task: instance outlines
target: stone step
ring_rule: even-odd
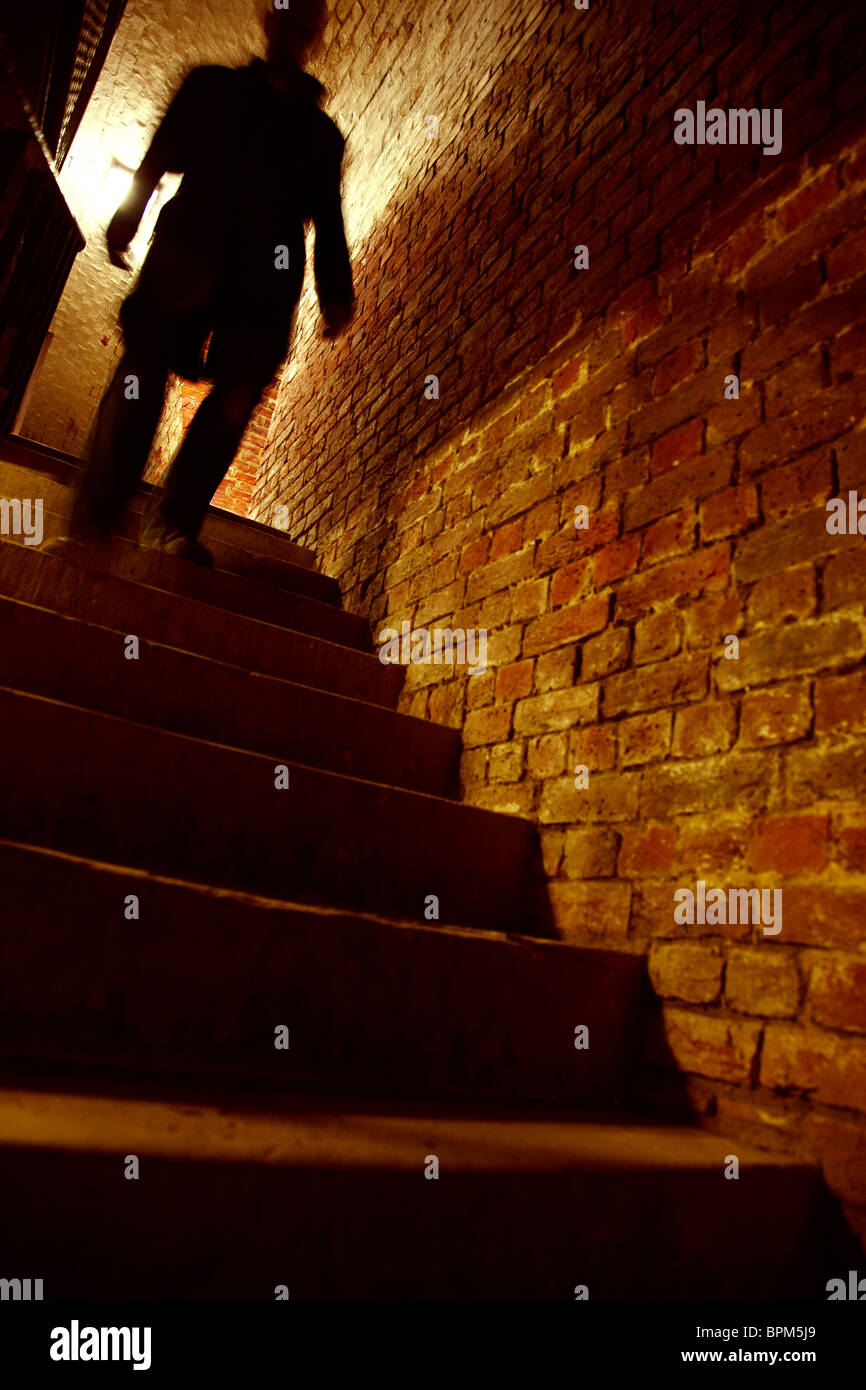
[[[217,569],[265,583],[339,606],[341,599],[339,584],[335,579],[324,575],[307,563],[301,564],[244,549],[245,536],[241,530],[233,543],[223,539],[210,539],[209,544]],[[68,514],[72,504],[72,490],[52,479],[35,475],[24,470],[7,468],[0,462],[0,480],[5,476],[12,486],[0,489],[0,496],[39,497],[43,503],[43,540],[68,533]],[[116,538],[135,545],[139,544],[141,514],[139,510],[128,509],[117,529]],[[28,546],[27,539],[9,534],[6,538]]]
[[[0,496],[43,498],[46,506],[65,515],[71,502],[71,494],[78,486],[83,473],[83,463],[56,451],[19,438],[4,440],[0,446]],[[316,569],[316,552],[294,544],[279,530],[235,515],[221,508],[209,507],[202,529],[202,540],[212,548],[224,544],[255,558],[270,559],[309,569]],[[129,513],[140,514],[148,503],[155,488],[143,483],[131,499],[128,509]]]
[[[0,542],[0,594],[17,602],[101,626],[266,675],[293,681],[394,709],[404,677],[403,667],[382,664],[375,655],[234,613],[194,599],[111,576],[94,577],[89,571],[21,546]]]
[[[814,1169],[788,1157],[754,1150],[722,1136],[607,1116],[451,1101],[416,1105],[354,1097],[241,1091],[77,1086],[66,1080],[43,1089],[8,1081],[0,1094],[0,1216],[5,1277],[42,1278],[44,1299],[273,1299],[282,1285],[292,1299],[574,1299],[581,1285],[592,1299],[826,1299],[826,1281],[856,1267],[856,1254]],[[739,1180],[723,1178],[727,1154],[739,1157]],[[125,1178],[133,1157],[138,1160],[138,1178]]]
[[[463,925],[549,936],[547,895],[527,891],[538,870],[537,830],[531,822],[399,788],[334,774],[281,759],[289,768],[289,789],[275,787],[275,759],[175,734],[30,695],[0,689],[0,721],[10,735],[0,767],[0,837],[285,900],[318,902],[422,922],[428,895],[439,896],[441,919]]]
[[[370,630],[366,620],[334,606],[334,594],[329,587],[327,601],[279,588],[247,577],[216,569],[207,569],[114,537],[106,548],[90,548],[83,563],[72,557],[47,557],[66,567],[81,568],[97,580],[108,574],[145,586],[192,599],[225,610],[366,652],[371,650]],[[315,581],[329,586],[334,583],[315,574]],[[19,544],[16,548],[30,555],[34,549]]]
[[[457,731],[377,706],[272,677],[251,675],[244,669],[141,640],[138,660],[126,660],[124,634],[0,598],[0,648],[3,652],[7,687],[229,746],[270,755],[276,761],[287,757],[306,765],[450,798],[458,794],[460,739]]]
[[[467,1094],[617,1104],[633,1061],[633,1032],[645,970],[641,957],[438,925],[420,925],[232,893],[0,841],[0,870],[7,930],[0,937],[0,1056],[51,1065],[97,1065],[121,1072],[267,1077],[279,1082],[324,1081],[367,1091]],[[139,898],[139,919],[128,921],[123,908],[128,894]],[[288,1051],[273,1046],[278,1025],[289,1028]],[[586,1026],[588,1047],[575,1048],[575,1028]]]

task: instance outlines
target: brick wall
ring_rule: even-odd
[[[213,497],[212,504],[241,516],[247,516],[258,469],[266,445],[279,387],[274,381],[268,388],[245,432],[231,467]],[[165,406],[145,474],[146,482],[158,483],[173,459],[197,409],[211,389],[208,382],[196,383],[171,375]]]
[[[862,427],[866,416],[866,143],[864,54],[855,4],[824,12],[810,4],[592,4],[586,13],[564,3],[364,7],[343,2],[326,74],[336,93],[330,107],[350,140],[344,189],[360,301],[354,333],[335,347],[320,343],[309,298],[251,510],[264,521],[285,503],[293,538],[316,548],[352,608],[384,626],[486,627],[490,670],[471,677],[452,667],[409,667],[403,709],[463,729],[465,798],[538,820],[559,930],[572,943],[645,953],[657,1000],[646,1022],[647,1096],[687,1104],[726,1132],[821,1158],[853,1221],[866,1231],[866,537],[827,533],[826,500],[866,486]],[[673,111],[698,102],[783,109],[783,152],[674,143]],[[674,890],[709,885],[783,889],[783,932],[766,936],[759,926],[676,926]],[[588,245],[589,269],[576,270],[571,250]],[[440,116],[439,140],[426,140],[425,116]],[[428,374],[440,377],[440,399],[424,398]],[[739,377],[739,398],[724,397],[728,376]],[[586,790],[574,788],[576,766],[589,769]]]

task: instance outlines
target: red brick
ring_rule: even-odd
[[[524,637],[523,652],[524,656],[531,656],[602,630],[607,625],[609,609],[609,595],[601,595],[580,603],[575,603],[554,613],[545,615],[528,624]]]
[[[492,704],[494,699],[496,672],[488,671],[482,674],[476,674],[467,682],[466,697],[466,705],[469,710],[480,708]]]
[[[806,565],[770,577],[755,584],[749,596],[748,613],[750,626],[781,625],[787,618],[802,619],[813,615],[817,605],[816,578],[814,566]]]
[[[856,382],[827,389],[803,403],[792,413],[766,422],[749,432],[740,447],[740,461],[749,472],[776,464],[780,460],[786,461],[792,455],[831,441],[848,431],[863,411]]]
[[[489,545],[489,537],[481,536],[467,545],[463,550],[461,555],[459,569],[461,573],[468,573],[485,565],[487,561]]]
[[[801,687],[778,687],[769,690],[744,696],[741,708],[740,745],[747,747],[758,747],[794,741],[808,733],[812,716],[808,689]]]
[[[784,1023],[771,1023],[767,1026],[761,1061],[761,1083],[766,1086],[798,1090],[807,1093],[820,1104],[866,1111],[866,1041],[842,1039],[826,1032]]]
[[[734,446],[727,445],[699,458],[694,463],[681,465],[672,472],[655,479],[652,483],[629,491],[626,496],[623,512],[623,524],[626,532],[682,509],[684,501],[700,501],[727,486],[731,481],[734,465]]]
[[[634,626],[633,661],[635,666],[666,659],[674,655],[679,651],[681,644],[680,615],[677,611],[669,608],[640,620]]]
[[[831,347],[831,374],[835,382],[843,380],[850,374],[861,375],[866,373],[866,325],[857,325],[836,339]],[[840,486],[845,487],[840,474]],[[860,461],[862,468],[862,457]]]
[[[866,546],[851,553],[833,556],[826,565],[823,576],[824,600],[824,607],[830,609],[866,598]],[[856,543],[860,537],[851,538]]]
[[[762,1029],[760,1023],[710,1016],[666,1005],[663,1010],[663,1039],[658,1040],[654,1059],[669,1067],[673,1066],[682,1072],[690,1072],[735,1084],[749,1081],[753,1064],[757,1055]]]
[[[608,506],[601,510],[590,512],[588,529],[581,529],[573,526],[574,516],[572,511],[571,520],[576,553],[584,553],[596,550],[615,539],[619,529],[619,510],[617,506]]]
[[[612,628],[597,637],[590,638],[581,647],[581,680],[593,680],[621,669],[627,665],[630,647],[630,633],[628,628]]]
[[[854,951],[861,947],[866,909],[866,888],[857,886],[848,887],[829,884],[824,879],[817,888],[815,881],[787,884],[783,891],[783,941]]]
[[[527,749],[527,767],[529,775],[540,779],[559,776],[565,771],[567,752],[567,737],[563,732],[541,736],[530,740]]]
[[[589,771],[605,771],[613,769],[616,762],[616,727],[612,724],[602,724],[574,731],[571,736],[569,753],[571,765],[585,766]]]
[[[649,714],[643,714],[619,721],[618,730],[620,765],[625,767],[647,763],[666,757],[670,746],[672,715],[669,710],[660,710]]]
[[[517,585],[512,592],[511,617],[516,622],[538,616],[545,611],[548,605],[548,593],[549,581],[547,577]]]
[[[694,549],[696,528],[694,508],[688,507],[649,526],[644,532],[642,557],[644,567],[675,555],[679,555]]]
[[[648,970],[653,989],[664,998],[671,998],[694,1004],[716,1003],[720,995],[722,972],[724,963],[720,946],[681,942],[656,942],[651,947],[648,959]]]
[[[725,974],[725,995],[727,1004],[738,1012],[760,1017],[791,1018],[797,1014],[800,1004],[800,980],[794,956],[781,949],[730,945]]]
[[[756,256],[763,250],[767,243],[768,236],[763,214],[758,214],[728,239],[719,256],[719,273],[727,277],[737,274]]]
[[[718,587],[726,581],[730,563],[730,550],[725,543],[704,549],[689,557],[668,562],[624,580],[617,590],[617,616],[625,621],[636,617],[654,603],[677,597],[682,594],[697,595],[706,587]]]
[[[823,953],[815,956],[811,966],[807,998],[811,1019],[824,1027],[866,1033],[866,960],[855,957],[829,956]]]
[[[815,687],[815,733],[853,734],[866,732],[866,669],[843,675],[826,677],[817,681]]]
[[[571,879],[595,879],[615,876],[617,848],[618,842],[616,832],[605,826],[588,827],[572,827],[565,833],[564,862],[566,876]]]
[[[734,741],[736,725],[736,710],[732,703],[713,702],[678,710],[676,714],[672,750],[674,756],[685,758],[702,758],[728,751]]]
[[[559,528],[560,524],[559,515],[559,505],[556,499],[548,499],[535,507],[525,516],[523,535],[527,541],[537,539],[548,536]]]
[[[753,338],[757,322],[755,306],[750,303],[738,307],[722,317],[710,330],[707,349],[707,362],[712,363],[723,357],[728,357],[742,350]]]
[[[760,814],[766,807],[771,769],[768,755],[763,753],[746,754],[735,751],[715,758],[658,764],[645,769],[642,774],[641,789],[641,813],[646,816],[670,818],[682,814],[716,815],[730,811],[734,806],[742,814]]]
[[[633,820],[637,813],[639,802],[641,773],[617,772],[591,772],[588,788],[581,790],[575,789],[573,775],[544,782],[538,815],[541,824],[584,822],[607,822],[614,823]]]
[[[512,709],[511,704],[502,704],[471,711],[467,716],[463,728],[463,744],[468,748],[507,740],[510,732]]]
[[[680,464],[689,461],[702,452],[703,445],[704,421],[698,417],[670,431],[652,445],[651,466],[653,478],[666,473]]]
[[[640,540],[638,536],[632,535],[603,548],[593,556],[592,569],[593,580],[597,588],[601,588],[634,571],[637,567],[640,554]]]
[[[523,538],[523,518],[519,519],[495,530],[490,538],[490,560],[494,561],[505,555],[513,553],[520,550]]]
[[[642,308],[656,300],[655,280],[652,276],[643,279],[636,281],[621,293],[610,306],[607,317],[609,322],[613,323],[618,319],[632,314],[636,310]]]
[[[825,504],[833,491],[833,478],[829,452],[824,448],[762,475],[760,480],[762,508],[765,516],[769,518],[788,512],[812,508],[818,503]]]
[[[862,824],[846,825],[837,828],[836,833],[839,855],[846,868],[857,871],[866,871],[866,819]]]
[[[866,637],[862,623],[856,615],[839,612],[800,622],[796,628],[788,624],[740,640],[738,658],[721,661],[717,673],[717,682],[720,690],[727,691],[764,684],[787,677],[807,675],[828,667],[836,667],[859,662],[866,653]]]
[[[711,818],[693,817],[680,828],[680,852],[678,858],[678,872],[699,875],[705,875],[715,872],[725,873],[744,856],[747,837],[747,828],[737,821],[720,820],[717,814]]]
[[[829,284],[834,286],[847,282],[866,271],[866,228],[858,233],[850,235],[839,245],[827,252],[825,257]]]
[[[764,387],[766,418],[770,420],[791,413],[799,408],[804,401],[819,394],[824,386],[821,354],[818,348],[798,355],[790,361],[783,364],[767,378]]]
[[[497,560],[473,571],[468,579],[466,595],[469,602],[485,597],[533,576],[533,563],[532,548],[528,547],[516,553],[504,556]]]
[[[781,233],[787,235],[813,216],[817,210],[825,206],[840,195],[838,174],[834,168],[816,178],[782,205],[776,214],[776,223]]]
[[[574,682],[576,655],[576,648],[572,646],[557,649],[538,657],[535,663],[535,688],[537,693],[543,693],[550,690],[571,687]]]
[[[531,692],[533,684],[533,670],[534,664],[532,660],[524,660],[501,668],[497,671],[495,697],[497,704],[522,698]]]
[[[631,891],[629,885],[617,881],[601,882],[582,882],[578,880],[567,882],[556,881],[549,887],[555,927],[565,940],[581,941],[592,935],[624,937],[628,931]]]
[[[703,367],[703,347],[699,341],[682,345],[658,363],[653,377],[652,390],[653,397],[659,397],[665,395],[679,384],[695,374]]]
[[[753,825],[749,849],[749,863],[756,872],[772,871],[785,874],[824,869],[829,860],[829,821],[827,816],[780,816],[759,820]]]
[[[451,681],[430,690],[427,711],[427,717],[433,721],[454,728],[461,727],[463,715],[463,695],[465,686],[463,681]]]
[[[590,592],[592,569],[591,562],[586,559],[580,559],[560,568],[552,577],[550,589],[550,607],[555,608],[572,602],[575,598],[585,596]]]
[[[617,871],[622,877],[669,872],[672,868],[678,828],[673,825],[629,826],[623,828]]]
[[[553,394],[557,397],[570,391],[578,384],[585,359],[581,356],[577,356],[553,375]]]
[[[699,511],[702,541],[708,541],[743,531],[758,518],[759,513],[756,488],[749,484],[718,493],[702,504]]]
[[[665,319],[660,304],[656,302],[645,305],[627,318],[623,326],[623,342],[627,348],[639,340],[647,336],[664,323]]]
[[[668,661],[656,662],[609,676],[604,684],[604,711],[607,718],[626,713],[635,713],[668,706],[701,697],[706,694],[708,679],[708,655],[695,653],[687,656],[680,655]]]
[[[578,724],[592,723],[597,719],[599,698],[598,687],[580,686],[552,690],[540,695],[520,700],[515,707],[514,728],[516,734],[538,734],[566,729]]]

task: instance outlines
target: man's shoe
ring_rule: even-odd
[[[196,541],[191,541],[182,536],[175,535],[158,537],[149,543],[151,547],[171,556],[183,559],[200,567],[209,568],[213,567],[214,561],[213,554],[203,545]]]

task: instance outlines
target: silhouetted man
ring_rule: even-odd
[[[290,0],[290,9],[269,7],[265,22],[267,62],[257,59],[244,68],[199,67],[186,78],[156,133],[128,195],[106,231],[111,262],[120,266],[149,200],[164,172],[183,173],[179,191],[163,208],[137,285],[120,310],[126,352],[101,403],[88,469],[73,508],[69,538],[46,547],[77,551],[77,543],[107,538],[141,478],[162,411],[169,370],[192,380],[212,379],[213,389],[196,413],[160,493],[149,508],[141,534],[144,543],[204,565],[213,558],[197,538],[208,504],[230,465],[251,416],[287,351],[305,271],[304,223],[311,218],[315,227],[314,272],[327,338],[338,335],[350,320],[353,302],[352,276],[343,225],[339,187],[344,140],[335,124],[318,107],[324,88],[300,66],[320,38],[326,15],[326,0]]]

